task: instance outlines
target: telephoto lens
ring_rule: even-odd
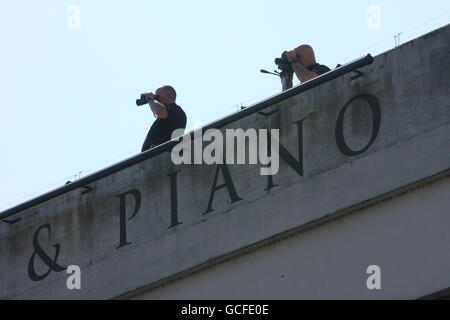
[[[293,70],[289,61],[287,58],[286,52],[283,52],[281,56],[281,58],[277,58],[275,59],[275,63],[278,67],[281,70],[285,72],[291,73],[292,72],[293,74]]]
[[[291,73],[293,73],[293,70],[289,61],[287,58],[286,52],[283,52],[281,56],[281,58],[277,58],[275,59],[275,63],[278,67],[278,68],[284,72]]]

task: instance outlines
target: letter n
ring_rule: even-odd
[[[292,123],[297,125],[298,149],[298,160],[291,154],[289,152],[283,145],[279,144],[279,154],[280,158],[284,160],[297,174],[303,177],[303,122],[308,118],[304,118]],[[268,175],[268,184],[265,192],[278,185],[273,183],[272,176]],[[268,139],[268,150],[270,150],[270,139]]]

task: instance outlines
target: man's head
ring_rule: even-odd
[[[315,55],[313,49],[310,45],[304,44],[300,45],[293,50],[295,50],[300,63],[304,66],[308,67],[315,64],[316,62]]]
[[[176,99],[176,93],[175,89],[171,86],[167,85],[161,87],[156,90],[155,94],[159,96],[157,101],[159,101],[165,105],[169,105],[175,103]]]

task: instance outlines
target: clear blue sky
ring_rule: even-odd
[[[450,0],[424,0],[272,1],[194,1],[166,1],[46,0],[42,1],[2,0],[0,4],[0,32],[1,40],[0,63],[1,122],[0,131],[0,211],[61,186],[81,171],[82,177],[139,153],[144,139],[154,119],[148,107],[136,108],[135,100],[141,92],[154,91],[159,85],[172,84],[178,92],[177,103],[184,108],[188,116],[187,129],[192,129],[197,122],[207,123],[237,110],[238,105],[249,105],[280,91],[279,78],[259,73],[260,68],[275,70],[273,60],[285,50],[306,42],[314,47],[318,61],[333,68],[368,53],[375,55],[395,47],[394,35],[402,33],[400,39],[402,43],[449,23],[450,19]],[[71,5],[80,8],[80,29],[69,29],[67,23],[74,11],[67,11]],[[372,20],[373,13],[366,11],[373,4],[380,9],[379,20]],[[379,21],[379,29],[374,29],[368,22]]]

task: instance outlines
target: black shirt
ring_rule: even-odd
[[[142,147],[142,152],[149,149],[153,146],[158,145],[167,141],[171,140],[171,136],[173,131],[180,128],[185,129],[186,125],[186,115],[184,111],[179,106],[174,103],[166,106],[168,114],[168,118],[159,118],[154,122],[149,131]]]
[[[317,74],[318,76],[323,74],[331,70],[325,65],[323,65],[316,63],[308,67],[307,68],[311,71]]]

